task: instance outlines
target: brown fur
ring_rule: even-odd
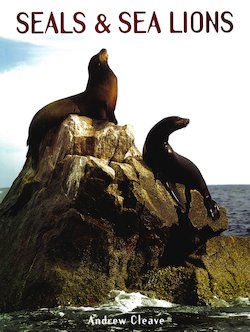
[[[89,117],[96,120],[100,120],[106,122],[110,122],[117,123],[114,113],[117,97],[117,78],[108,65],[108,57],[106,49],[102,49],[99,53],[92,57],[88,65],[89,77],[85,92],[53,102],[44,107],[36,113],[31,122],[29,129],[29,134],[27,142],[29,146],[27,157],[31,156],[33,167],[36,167],[39,157],[39,147],[41,142],[48,130],[59,125],[70,114],[77,114]]]

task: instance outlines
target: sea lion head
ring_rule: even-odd
[[[102,49],[102,50],[91,58],[88,66],[89,78],[89,80],[93,80],[96,83],[98,83],[98,81],[102,81],[111,70],[108,65],[108,54],[106,49]]]
[[[181,129],[185,127],[189,124],[190,120],[186,118],[182,118],[177,116],[172,116],[170,117],[164,118],[162,121],[163,126],[171,133],[177,130]]]
[[[169,135],[175,131],[185,127],[189,124],[189,119],[182,118],[177,116],[170,116],[172,117],[167,117],[158,122],[150,131],[148,135],[148,136],[157,141],[168,140]]]

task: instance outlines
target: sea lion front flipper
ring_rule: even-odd
[[[167,181],[166,180],[165,185],[166,189],[169,191],[172,197],[181,208],[183,208],[183,204],[182,204],[180,196],[175,184],[176,183],[174,183]]]
[[[109,117],[109,121],[115,124],[116,126],[118,123],[118,122],[115,116],[115,114],[111,114]]]
[[[105,114],[105,118],[109,120],[107,121],[114,123],[116,126],[118,123],[118,122],[113,111],[110,111],[110,109],[105,101],[104,106]]]
[[[180,208],[184,211],[185,211],[185,206],[183,203],[179,193],[176,187],[176,184],[170,181],[165,179],[165,178],[162,174],[158,173],[156,178],[160,180],[161,182],[165,187],[170,194],[171,196]]]
[[[185,190],[186,206],[186,214],[188,215],[190,210],[191,202],[191,192],[190,188],[185,186]]]
[[[205,196],[207,197],[204,197],[204,206],[206,207],[208,214],[208,216],[212,218],[214,221],[220,218],[220,214],[219,207],[215,201],[209,196]]]

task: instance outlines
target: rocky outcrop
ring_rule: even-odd
[[[177,208],[170,195],[159,181],[155,181],[153,174],[143,163],[141,155],[135,146],[132,132],[129,126],[119,126],[109,123],[105,125],[95,125],[88,118],[71,115],[56,129],[49,131],[41,144],[37,170],[32,169],[31,160],[27,159],[23,169],[15,181],[0,207],[0,255],[1,259],[0,274],[0,309],[9,310],[28,307],[64,305],[92,305],[105,300],[109,291],[115,288],[125,289],[140,288],[142,278],[151,271],[164,268],[183,269],[188,258],[210,239],[219,234],[228,227],[225,209],[220,207],[221,216],[219,220],[214,221],[207,217],[207,212],[203,205],[203,199],[198,192],[193,190],[191,208],[188,216]],[[180,194],[184,195],[184,186],[179,186]]]
[[[197,294],[198,302],[202,304],[221,305],[221,300],[224,300],[229,303],[239,297],[250,297],[250,237],[240,237],[222,236],[210,239],[206,244],[193,255],[191,255],[190,260],[194,259],[193,263],[198,266],[195,270],[195,274],[197,282]]]
[[[223,306],[235,302],[236,299],[242,297],[250,297],[250,237],[219,236],[209,240],[194,253],[187,258],[185,266],[177,267],[170,266],[156,271],[149,271],[140,281],[139,287],[152,295],[169,300],[173,302],[185,304],[197,304],[202,305]]]

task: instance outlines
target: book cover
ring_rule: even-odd
[[[243,319],[234,321],[234,327],[247,326],[249,295],[247,260],[249,256],[249,201],[250,188],[248,143],[249,139],[249,109],[248,84],[250,75],[248,38],[250,32],[248,15],[250,7],[247,1],[183,0],[95,0],[91,1],[81,0],[11,0],[0,4],[0,95],[1,99],[0,144],[0,203],[11,188],[0,209],[0,254],[2,258],[0,272],[0,311],[27,311],[0,317],[0,329],[24,326],[32,332],[34,316],[38,326],[75,330],[119,328],[156,329],[178,328],[188,331],[199,331],[196,322],[200,320],[205,331],[217,328],[217,318],[224,314],[230,320],[232,314]],[[151,142],[149,159],[142,157],[144,142],[151,128],[163,119],[176,116],[179,126],[169,130],[170,137],[164,137],[164,153],[177,156],[177,163],[168,167],[176,181],[171,181],[150,163],[158,147],[156,141]],[[103,64],[109,67],[107,87],[96,73]],[[54,121],[53,116],[66,108],[77,114]],[[180,164],[184,172],[191,169],[180,186],[174,187],[180,176]],[[230,312],[211,310],[210,306],[230,306]],[[156,159],[159,170],[165,156]],[[189,158],[203,174],[197,173],[195,166],[181,156]],[[219,321],[222,329],[227,330],[228,323]],[[190,196],[182,206],[188,186]],[[42,108],[49,115],[38,117]],[[204,190],[203,176],[210,192]],[[94,119],[79,119],[78,114]],[[34,136],[39,145],[32,145]],[[223,233],[227,228],[227,215],[230,229]],[[205,307],[187,307],[201,304]],[[118,83],[117,95],[115,75]]]

